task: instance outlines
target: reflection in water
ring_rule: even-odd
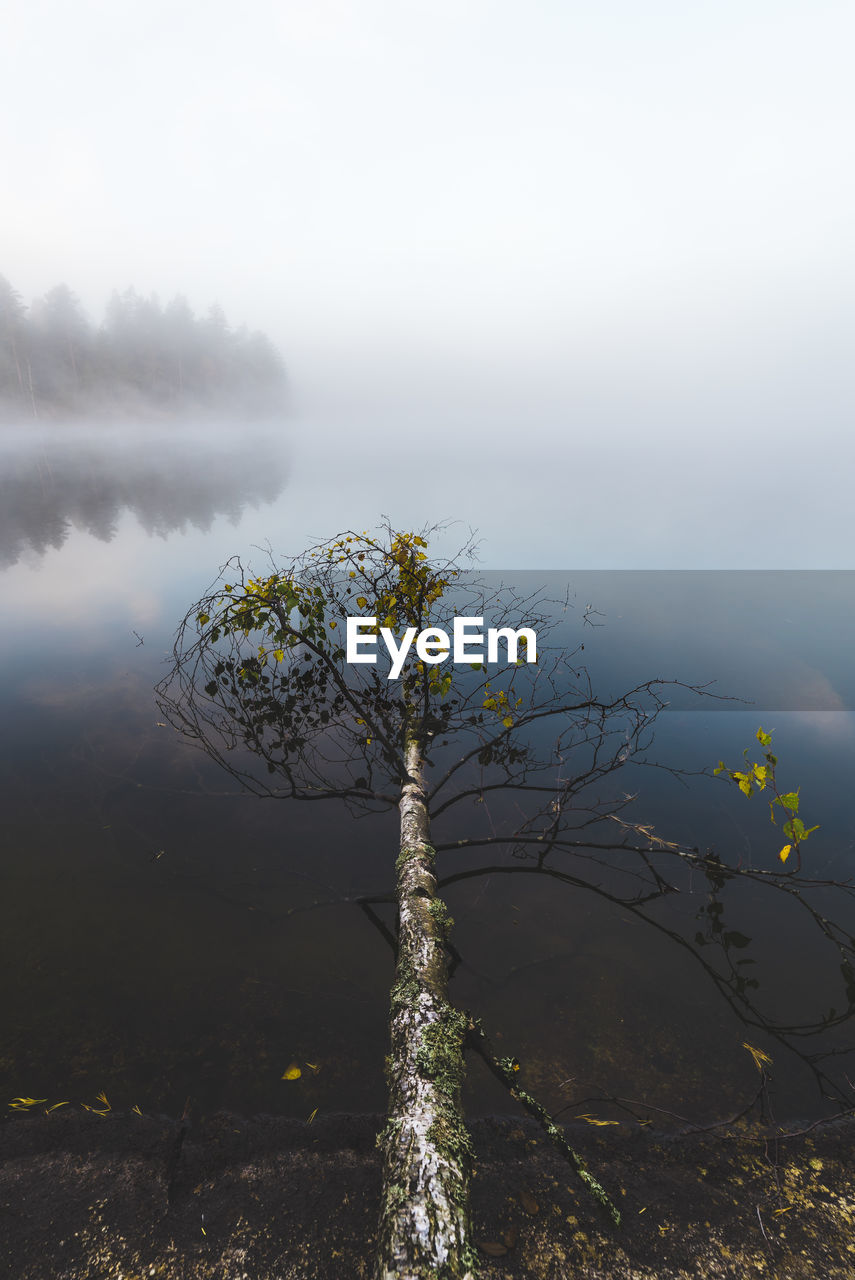
[[[326,473],[289,487],[286,500],[203,536],[143,542],[127,518],[107,545],[74,536],[42,574],[12,570],[3,608],[7,657],[0,676],[0,796],[6,840],[0,913],[0,1003],[4,1011],[0,1097],[31,1096],[90,1103],[105,1089],[113,1106],[180,1112],[189,1094],[200,1110],[280,1111],[304,1119],[315,1110],[382,1110],[391,950],[361,904],[389,894],[396,839],[395,814],[354,822],[335,807],[254,802],[240,793],[215,765],[163,727],[152,698],[179,618],[219,557],[275,537],[293,546],[301,529],[344,491]],[[651,901],[647,920],[604,896],[614,888],[605,871],[585,890],[522,859],[479,857],[477,851],[439,855],[458,950],[454,998],[503,1033],[501,1051],[519,1055],[528,1085],[555,1112],[582,1098],[631,1098],[702,1121],[736,1113],[762,1081],[745,1041],[771,1055],[778,1120],[826,1114],[810,1055],[830,1053],[835,1076],[854,1078],[843,1017],[852,1000],[834,945],[783,895],[712,884],[709,865],[682,862],[672,892]],[[739,757],[760,723],[776,729],[788,785],[799,785],[821,830],[811,840],[811,874],[825,880],[850,878],[855,826],[844,779],[855,769],[853,715],[811,694],[801,675],[817,671],[851,709],[852,576],[665,575],[572,574],[576,603],[594,601],[606,625],[577,630],[600,689],[652,673],[718,680],[717,688],[762,702],[708,715],[673,709],[661,718],[655,754],[693,769]],[[0,557],[9,561],[61,544],[74,527],[109,539],[122,510],[159,535],[265,500],[284,484],[287,468],[276,439],[238,446],[215,434],[138,438],[58,433],[0,440]],[[702,778],[686,789],[657,769],[640,773],[638,815],[671,838],[762,870],[776,854],[768,811]],[[465,1104],[472,1113],[506,1110],[508,1097],[476,1060]],[[746,1018],[748,1000],[778,1025],[813,1024],[798,1056]],[[119,581],[141,577],[154,602],[139,644]],[[826,920],[838,917],[837,893],[818,889],[817,906]],[[320,1067],[289,1083],[281,1075],[293,1059]],[[92,563],[100,567],[85,593],[77,586]],[[390,930],[393,909],[381,902],[376,913]],[[448,828],[449,841],[470,833],[462,822]]]
[[[121,435],[106,431],[82,437],[75,432],[0,438],[0,565],[12,565],[28,551],[40,554],[63,545],[73,528],[83,530],[102,541],[112,541],[121,514],[132,511],[148,534],[164,536],[192,525],[205,531],[216,516],[224,514],[236,519],[247,505],[274,501],[285,485],[288,469],[281,438],[219,436],[215,431],[129,437],[124,427]]]
[[[343,798],[357,814],[393,807],[408,766],[398,755],[406,727],[416,726],[430,779],[431,844],[442,861],[438,889],[505,880],[520,903],[534,879],[536,896],[564,897],[564,920],[531,987],[550,989],[538,1018],[542,1060],[585,1062],[576,1034],[558,1033],[549,1005],[582,1022],[597,1048],[584,1065],[586,1083],[564,1107],[589,1106],[592,1096],[609,1105],[644,1107],[679,1075],[670,1103],[651,1106],[677,1114],[703,1110],[717,1121],[769,1109],[773,1061],[777,1089],[788,1076],[803,1077],[821,1099],[848,1110],[855,1101],[847,1043],[855,1017],[855,891],[847,878],[797,853],[785,867],[772,849],[755,864],[729,843],[712,850],[708,831],[680,844],[671,833],[672,819],[655,828],[649,818],[652,731],[673,690],[649,681],[600,702],[576,667],[577,651],[539,645],[537,667],[525,664],[504,680],[506,719],[479,674],[457,674],[448,700],[410,668],[399,684],[348,665],[334,643],[323,666],[287,654],[291,639],[318,653],[315,628],[294,618],[311,618],[311,587],[324,599],[324,619],[342,624],[350,605],[348,579],[311,554],[297,569],[289,565],[287,587],[302,594],[293,615],[280,587],[245,586],[233,562],[224,572],[237,587],[216,585],[192,605],[176,640],[174,669],[157,687],[160,715],[254,795],[301,799]],[[662,1012],[681,993],[703,1010],[702,1021],[719,1018],[723,1036],[746,1060],[730,1069],[735,1082],[750,1063],[760,1083],[725,1107],[686,1039],[661,1034]],[[430,618],[450,632],[452,615],[469,614],[518,626],[520,613],[543,637],[554,613],[538,596],[488,592],[464,588],[463,603],[444,591]],[[349,536],[347,549],[368,598],[377,600],[398,541],[390,551]],[[461,1005],[504,1037],[510,1015],[486,988]],[[578,930],[579,898],[601,915],[600,938],[567,957]],[[373,910],[396,904],[388,889],[358,902],[394,953],[391,922]],[[486,967],[463,933],[454,932],[455,969]],[[614,1024],[627,1022],[626,991],[644,968],[649,980],[631,1002],[633,1031],[628,1040]],[[510,927],[543,935],[543,923],[521,915]],[[638,1062],[655,1038],[662,1050],[646,1072]],[[604,975],[616,980],[611,1016],[604,1005]],[[257,647],[273,625],[281,651]],[[426,712],[414,713],[415,695],[400,691],[409,677]],[[685,1108],[690,1072],[702,1097]],[[534,997],[523,979],[514,997],[526,1006]],[[756,729],[749,740],[767,747],[772,738]],[[626,930],[641,928],[628,955]],[[389,840],[387,882],[397,844]],[[699,1035],[697,1010],[685,1030]],[[684,585],[683,609],[692,599]]]
[[[43,673],[37,686],[4,688],[0,785],[8,847],[0,912],[0,1001],[4,1010],[0,1095],[91,1102],[104,1089],[114,1107],[179,1111],[190,1094],[199,1110],[277,1111],[304,1119],[315,1110],[382,1111],[392,950],[362,905],[371,900],[386,929],[395,927],[390,895],[397,838],[396,814],[354,821],[337,807],[254,801],[239,793],[212,762],[157,722],[150,690],[161,670],[161,637],[152,636],[88,678]],[[584,1098],[640,1100],[696,1121],[710,1122],[740,1111],[764,1082],[743,1041],[770,1055],[778,1120],[828,1113],[817,1085],[852,1079],[851,1034],[843,1020],[851,1005],[835,946],[790,896],[756,883],[727,878],[726,869],[705,858],[667,867],[669,891],[645,903],[625,903],[631,870],[556,859],[554,867],[477,850],[440,853],[442,886],[455,922],[455,999],[502,1035],[495,1045],[521,1059],[527,1085],[554,1111]],[[743,850],[728,834],[732,815],[745,826],[762,872],[772,830],[767,810],[703,779],[689,792],[660,771],[652,771],[643,791],[643,810],[665,828],[735,861]],[[822,813],[811,874],[832,880],[848,874],[845,852],[832,867],[827,856],[853,834],[845,802],[823,794],[788,750],[788,765]],[[750,734],[751,713],[692,715],[691,741],[700,759],[732,758]],[[474,1062],[465,1103],[472,1114],[508,1109],[507,1096]],[[820,888],[815,901],[826,921],[840,916],[839,892]],[[293,1084],[281,1080],[292,1060],[318,1065]],[[814,751],[817,770],[833,779],[837,753]],[[449,829],[457,839],[478,823],[479,808]],[[673,797],[685,794],[686,816],[678,813]]]

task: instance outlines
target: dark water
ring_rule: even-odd
[[[220,1107],[304,1116],[322,1110],[381,1110],[391,952],[382,931],[356,900],[389,894],[396,851],[396,814],[355,820],[339,807],[253,799],[160,722],[152,687],[164,675],[174,627],[229,554],[288,537],[292,486],[307,484],[269,441],[255,446],[160,440],[131,450],[99,439],[64,449],[54,442],[6,453],[1,478],[0,555],[3,582],[0,788],[3,808],[0,1094],[91,1104],[102,1089],[114,1107],[180,1111],[188,1095],[201,1112]],[[772,1101],[779,1119],[825,1115],[816,1068],[842,1089],[853,1072],[853,1023],[823,1031],[829,1010],[847,1008],[839,957],[794,900],[747,885],[714,893],[704,875],[683,865],[668,869],[676,891],[641,915],[608,901],[625,874],[612,866],[586,866],[589,890],[543,874],[510,855],[475,851],[440,858],[459,951],[453,996],[482,1017],[498,1048],[520,1058],[527,1083],[554,1109],[574,1100],[620,1096],[703,1121],[734,1113],[752,1097],[760,1079],[744,1041],[772,1057]],[[805,869],[825,880],[845,880],[853,873],[853,574],[844,573],[537,573],[529,568],[517,583],[573,593],[558,642],[581,645],[596,688],[617,691],[654,676],[715,683],[715,690],[754,702],[703,704],[678,688],[657,730],[654,758],[690,769],[739,760],[759,724],[774,730],[782,783],[802,788],[802,810],[821,827],[805,848]],[[755,867],[772,867],[781,841],[760,798],[749,802],[722,782],[638,768],[627,778],[636,817],[670,837]],[[465,1100],[471,1112],[508,1109],[499,1088],[476,1061]],[[818,910],[855,932],[853,901],[831,888],[813,895]],[[717,947],[709,932],[709,907],[720,899],[730,945]],[[464,815],[436,829],[438,842],[460,837],[476,819]],[[751,1012],[733,983],[751,974]],[[616,1109],[594,1101],[576,1109],[613,1117]],[[298,1081],[280,1078],[294,1061],[302,1068]],[[391,926],[391,909],[380,903],[376,919]]]

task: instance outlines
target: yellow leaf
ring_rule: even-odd
[[[292,1081],[300,1078],[302,1074],[301,1068],[299,1066],[296,1062],[291,1062],[281,1077],[284,1080]]]
[[[307,1125],[312,1123],[316,1116],[319,1108],[315,1108],[312,1112],[307,1119],[306,1123]]]
[[[46,1108],[45,1113],[48,1114],[57,1109],[64,1106],[69,1105],[67,1101],[62,1101],[51,1105],[50,1107]]]
[[[367,599],[363,596],[361,596],[356,598],[356,603],[359,608],[362,609],[366,608],[368,603]]]
[[[606,1120],[600,1119],[590,1116],[584,1116],[583,1118],[591,1125],[602,1127],[612,1125],[618,1125],[620,1122],[613,1120]]]
[[[780,851],[778,856],[781,862],[785,863],[792,849],[792,845],[787,843]]]
[[[276,649],[274,652],[274,657],[277,662],[282,662],[284,659],[284,650],[280,649]]]
[[[505,716],[502,721],[503,725],[507,728],[513,727],[513,718],[510,716]]]
[[[41,1104],[48,1100],[44,1098],[17,1097],[10,1102],[9,1106],[14,1106],[17,1104],[23,1107],[28,1107]]]
[[[771,1064],[772,1060],[767,1054],[744,1041],[742,1047],[746,1049],[751,1055],[757,1069],[762,1073],[764,1069],[765,1064]]]

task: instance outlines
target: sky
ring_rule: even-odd
[[[454,457],[453,516],[494,494],[495,534],[503,511],[528,525],[564,506],[585,520],[581,563],[631,567],[853,567],[846,510],[852,464],[855,179],[851,159],[855,11],[848,2],[567,0],[359,0],[213,2],[6,0],[0,56],[0,149],[4,160],[0,268],[28,302],[64,280],[98,318],[112,289],[133,286],[164,301],[180,291],[200,311],[217,301],[233,323],[266,330],[283,352],[294,388],[295,438],[310,456],[355,458],[335,485],[347,493],[378,459],[418,458]],[[594,537],[589,528],[607,498],[610,516]],[[392,466],[391,493],[408,478]]]

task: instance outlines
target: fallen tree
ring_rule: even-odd
[[[651,680],[615,697],[597,698],[575,652],[548,649],[554,602],[474,581],[462,568],[467,547],[452,561],[428,557],[427,536],[384,528],[377,536],[352,531],[310,549],[287,566],[253,577],[234,559],[178,629],[173,670],[158,689],[163,714],[254,793],[305,802],[337,798],[358,814],[398,807],[396,968],[390,1006],[389,1105],[381,1146],[385,1171],[375,1277],[474,1277],[478,1268],[468,1208],[472,1155],[460,1102],[466,1043],[478,1048],[513,1094],[541,1123],[598,1202],[619,1222],[617,1209],[542,1106],[515,1085],[513,1060],[494,1058],[477,1018],[452,1004],[448,989],[451,921],[439,892],[431,820],[446,819],[457,804],[492,806],[493,823],[438,847],[447,851],[498,844],[508,846],[542,872],[552,854],[618,862],[634,885],[611,899],[636,912],[675,889],[657,863],[657,853],[690,862],[714,880],[737,872],[663,839],[625,813],[634,798],[610,785],[614,775],[645,751],[671,682]],[[489,619],[496,642],[475,653],[477,627]],[[604,892],[591,878],[558,873],[569,883]]]

